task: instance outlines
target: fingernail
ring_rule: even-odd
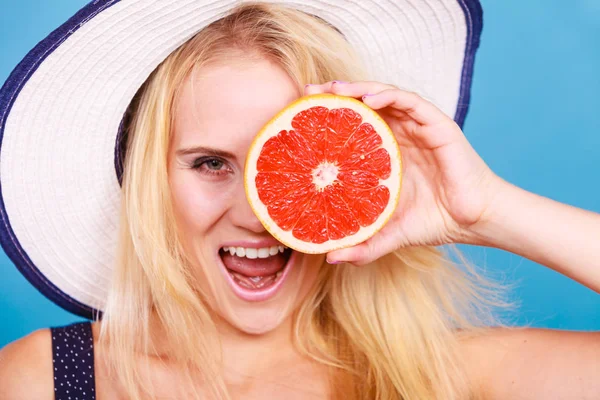
[[[332,84],[344,84],[349,82],[341,81],[333,81]]]
[[[328,259],[327,258],[327,263],[330,264],[332,264],[333,265],[342,263],[344,261],[332,261]]]
[[[362,97],[363,101],[365,98],[373,96],[375,94],[365,94],[367,95],[363,95]]]

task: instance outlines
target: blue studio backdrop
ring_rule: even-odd
[[[600,0],[528,0],[481,0],[484,11],[484,26],[480,50],[476,58],[471,107],[463,129],[474,147],[498,175],[523,188],[568,204],[600,212],[600,47]],[[502,276],[518,284],[512,295],[522,304],[516,314],[510,318],[513,323],[549,328],[583,330],[600,330],[600,296],[579,284],[546,268],[522,258],[499,250],[464,246],[462,248],[473,262],[486,268],[494,277]],[[54,1],[38,0],[0,0],[0,82],[4,82],[14,67],[33,46],[85,4],[85,0]],[[60,309],[36,291],[19,273],[4,253],[0,251],[0,347],[36,329],[70,323],[80,318]]]

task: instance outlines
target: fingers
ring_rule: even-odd
[[[309,84],[305,85],[304,91],[304,95],[312,95],[326,93],[331,93],[331,87],[334,83],[339,81],[331,81],[323,84]]]
[[[329,93],[356,98],[361,98],[366,94],[373,93],[377,93],[387,89],[393,89],[395,86],[373,81],[360,81],[352,82],[333,81],[322,84],[310,84],[305,86],[304,94],[309,95],[325,93]]]
[[[416,93],[403,90],[391,85],[372,81],[359,81],[350,83],[338,81],[333,81],[318,85],[306,85],[304,93],[306,95],[325,93],[329,93],[362,99],[364,103],[375,110],[379,110],[387,107],[391,107],[408,115],[418,123],[432,125],[451,119],[434,105],[421,97]]]
[[[404,91],[399,89],[388,89],[373,95],[367,95],[363,97],[363,102],[372,108],[378,110],[387,107],[391,107],[397,110],[403,111],[417,122],[423,124],[432,125],[451,119],[434,105],[421,97],[416,93]]]

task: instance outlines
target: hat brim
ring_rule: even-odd
[[[120,196],[117,136],[124,113],[136,91],[161,61],[186,40],[239,4],[239,0],[205,1],[112,0],[91,2],[32,49],[11,74],[0,91],[0,242],[6,253],[25,277],[50,300],[72,313],[91,318],[103,308],[109,285],[116,246]],[[341,31],[365,61],[372,78],[422,93],[462,126],[468,109],[474,60],[482,27],[482,11],[478,0],[306,0],[300,1],[270,0],[279,3],[285,3],[324,19]]]

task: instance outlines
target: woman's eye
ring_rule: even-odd
[[[214,159],[207,161],[206,164],[209,169],[216,170],[220,170],[224,165],[224,163],[222,161]]]
[[[195,160],[192,166],[192,168],[204,174],[209,175],[224,175],[230,173],[232,170],[228,163],[224,160],[218,158],[210,157],[202,157]]]

